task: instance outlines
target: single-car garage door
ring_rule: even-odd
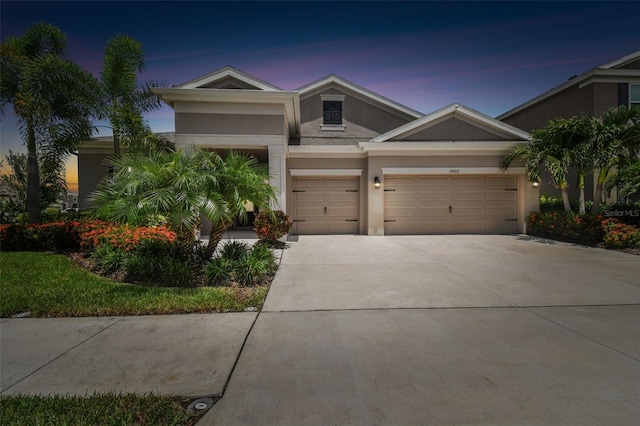
[[[293,177],[293,212],[292,216],[293,224],[292,234],[358,234],[359,225],[359,177]]]
[[[385,200],[385,234],[444,234],[451,233],[504,234],[515,233],[517,229],[517,176],[456,176],[422,175],[420,176],[385,176],[384,182]]]

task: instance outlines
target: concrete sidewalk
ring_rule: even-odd
[[[1,365],[0,388],[2,395],[19,393],[28,394],[68,394],[81,395],[111,391],[144,393],[149,392],[193,397],[221,395],[248,332],[257,314],[253,313],[229,313],[225,314],[206,314],[84,318],[3,319],[0,325],[0,359]]]

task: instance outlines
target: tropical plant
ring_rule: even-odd
[[[622,106],[607,111],[598,124],[598,128],[591,142],[590,148],[595,157],[595,166],[597,170],[597,182],[594,194],[594,204],[593,213],[599,213],[601,205],[603,189],[609,191],[615,186],[622,185],[622,195],[626,197],[640,192],[639,164],[638,155],[640,151],[640,107],[636,106],[629,108]]]
[[[277,210],[275,211],[266,211],[258,213],[255,219],[254,226],[254,230],[259,239],[273,245],[277,245],[278,239],[284,236],[290,230],[292,223],[288,216],[282,210]]]
[[[161,85],[157,82],[139,84],[136,77],[145,70],[144,53],[140,42],[126,35],[118,35],[108,41],[105,50],[103,66],[100,74],[101,94],[103,105],[103,115],[110,123],[113,134],[115,156],[120,156],[122,144],[131,152],[147,152],[151,149],[166,146],[166,142],[154,135],[142,117],[143,113],[161,108],[161,99],[151,91],[151,87]]]
[[[144,224],[150,216],[159,214],[165,216],[168,224],[185,244],[194,241],[194,232],[199,224],[201,215],[212,223],[212,230],[207,248],[209,259],[223,235],[237,215],[247,215],[244,206],[248,200],[263,209],[269,209],[269,201],[275,198],[275,189],[268,184],[268,173],[266,167],[260,166],[254,158],[230,151],[224,156],[195,149],[189,151],[165,152],[152,151],[148,157],[140,154],[128,154],[112,160],[116,172],[101,182],[96,190],[89,198],[89,202],[98,215],[108,220],[136,225]]]
[[[40,170],[38,162],[39,155],[52,161],[60,162],[68,155],[76,150],[80,142],[89,138],[94,130],[90,118],[96,112],[98,87],[97,80],[88,72],[66,58],[66,38],[59,28],[40,21],[19,37],[9,37],[0,44],[0,72],[2,76],[0,91],[0,112],[4,113],[4,108],[10,104],[18,119],[21,134],[27,149],[27,184],[26,203],[30,222],[38,222],[40,218],[41,204],[40,197]]]
[[[0,176],[0,180],[8,196],[6,210],[15,213],[27,212],[27,183],[28,179],[27,166],[27,155],[22,153],[15,154],[11,150],[6,157],[7,163],[11,170],[10,174],[4,174]],[[52,159],[40,155],[38,159],[39,175],[40,180],[39,187],[39,198],[41,205],[45,207],[56,202],[60,195],[66,192],[67,187],[64,172],[64,168],[63,163],[50,160]]]

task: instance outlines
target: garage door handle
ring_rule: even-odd
[[[449,206],[449,212],[451,215],[452,211],[452,206]]]
[[[327,214],[327,207],[324,207],[324,214]]]

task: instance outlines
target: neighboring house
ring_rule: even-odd
[[[538,192],[527,179],[524,168],[516,165],[504,173],[500,168],[501,160],[515,145],[526,143],[530,138],[528,133],[461,105],[452,104],[428,115],[424,115],[335,75],[331,75],[292,91],[286,91],[231,67],[226,67],[174,87],[153,89],[175,112],[175,143],[177,148],[194,145],[213,150],[237,149],[254,155],[260,162],[268,164],[272,175],[270,181],[280,191],[275,207],[285,210],[294,222],[292,234],[363,234],[374,235],[452,233],[516,233],[525,231],[525,214],[538,208]],[[83,168],[84,147],[80,152],[79,166],[81,195],[87,168]],[[99,154],[104,159],[109,153],[105,151]],[[96,156],[91,164],[100,164]]]
[[[566,82],[497,117],[497,119],[529,132],[533,130],[545,127],[549,120],[560,118],[568,118],[581,114],[585,114],[599,117],[613,107],[622,106],[640,105],[640,50],[589,70],[579,75],[572,77]],[[541,184],[541,193],[557,193],[548,183],[548,174]],[[575,179],[571,179],[569,183],[573,190],[571,195],[576,196],[578,191],[574,189]],[[593,182],[589,182],[590,186],[585,189],[592,199]]]

